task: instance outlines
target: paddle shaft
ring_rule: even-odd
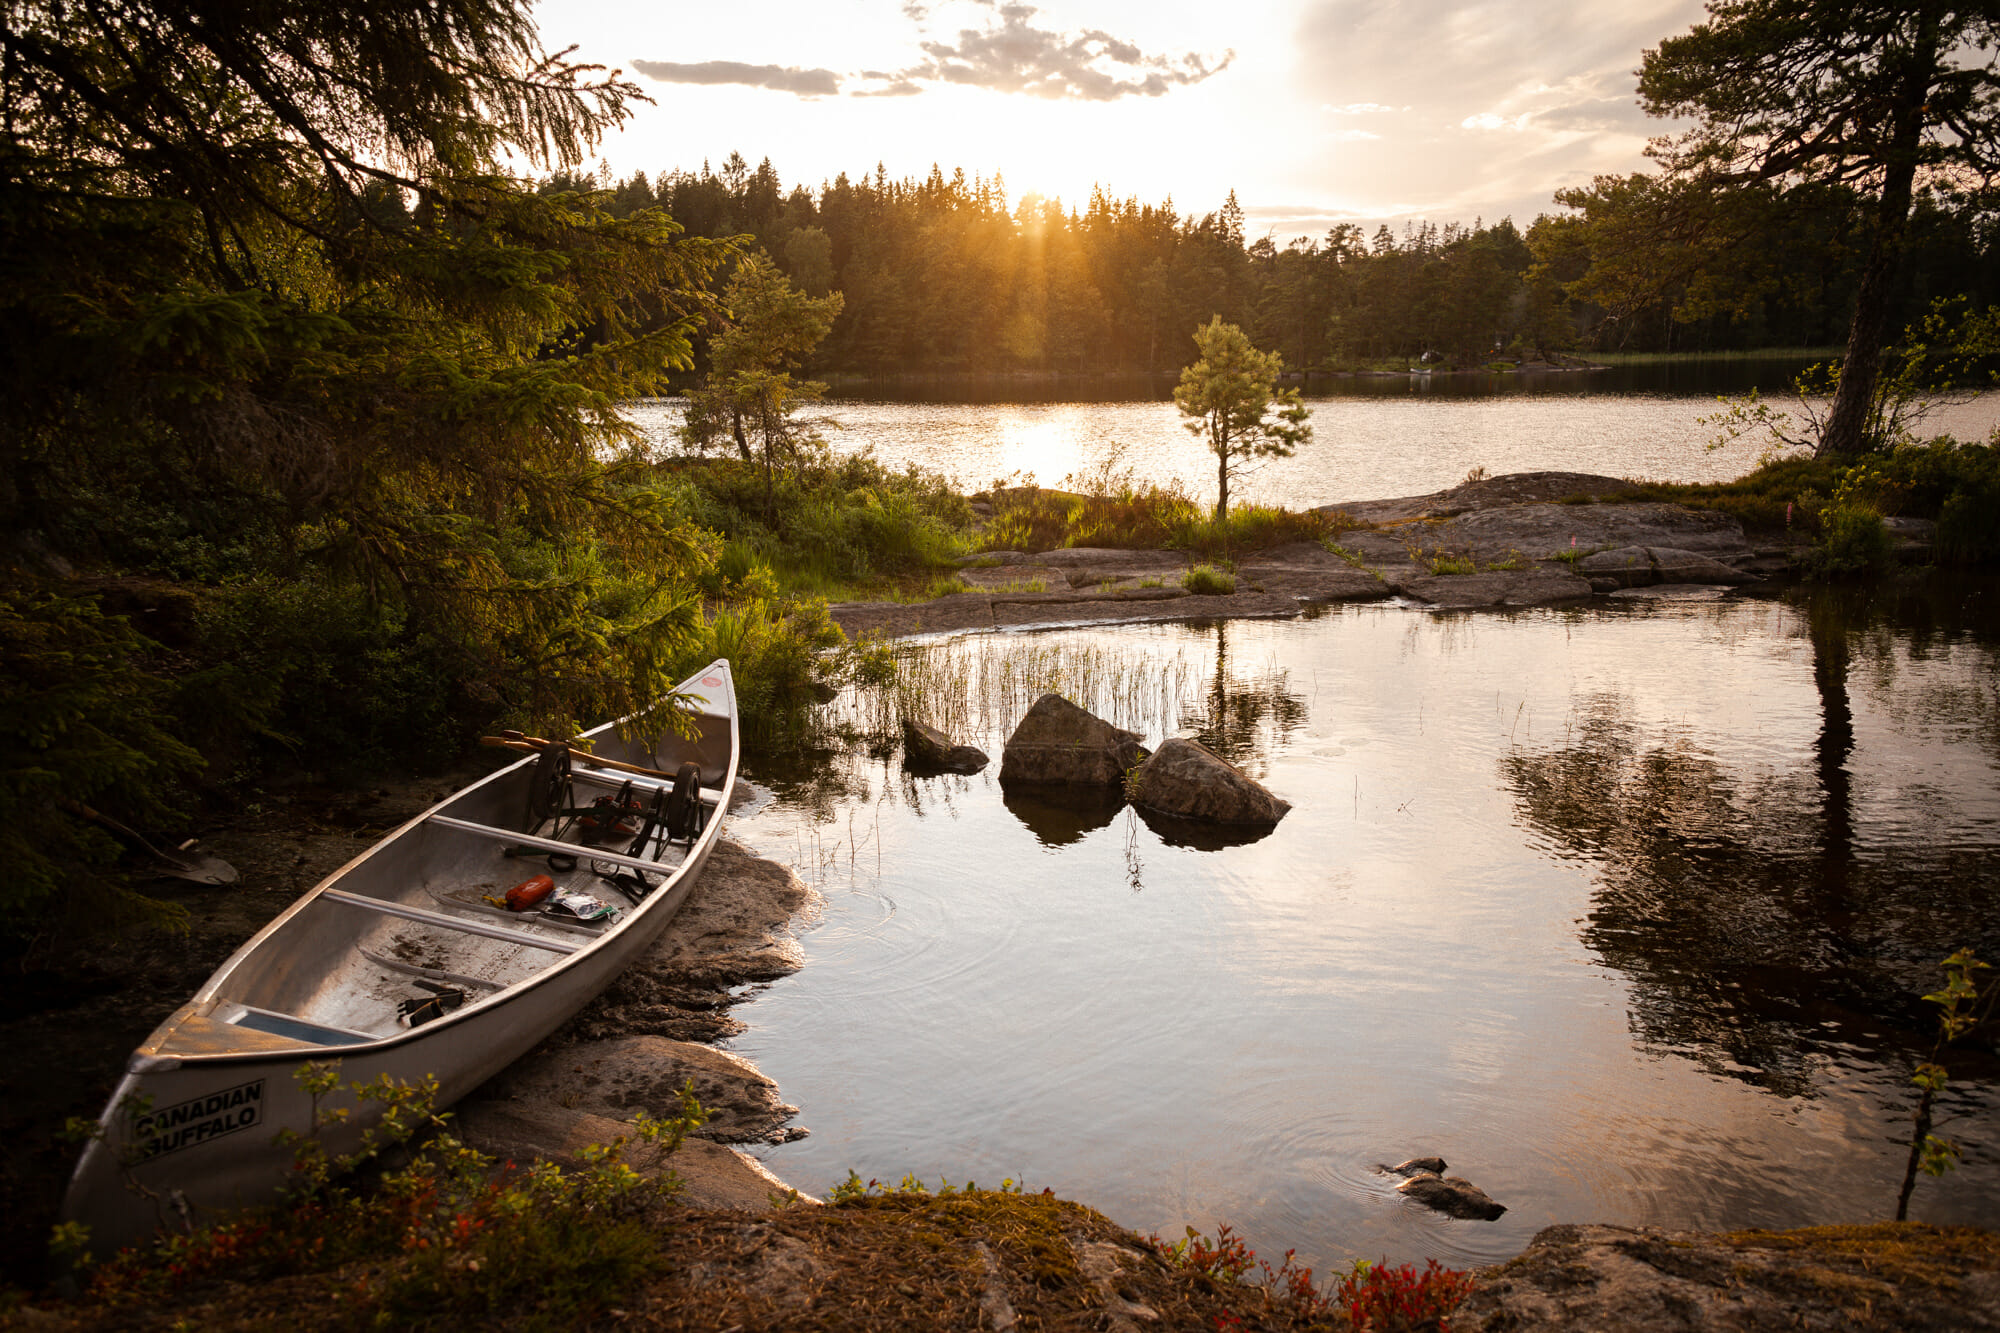
[[[611,769],[636,775],[673,781],[677,775],[659,770],[602,757],[570,744],[567,748],[573,758],[591,766]],[[541,738],[525,736],[519,733],[509,733],[504,735],[481,737],[481,745],[509,749],[527,753],[538,753],[556,744]]]

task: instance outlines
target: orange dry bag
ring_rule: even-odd
[[[547,874],[535,876],[511,888],[506,892],[503,905],[510,910],[518,912],[526,911],[538,904],[555,889],[554,880]]]

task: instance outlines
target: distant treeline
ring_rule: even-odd
[[[1191,360],[1193,328],[1217,313],[1298,369],[1385,367],[1426,358],[1458,364],[1599,350],[1699,352],[1842,343],[1868,233],[1869,211],[1848,188],[1810,186],[1718,198],[1642,176],[1612,177],[1556,196],[1567,211],[1540,217],[1524,232],[1511,221],[1363,227],[1341,223],[1319,238],[1249,239],[1234,193],[1219,210],[1198,216],[1097,190],[1080,210],[1032,193],[1010,203],[1003,181],[932,170],[926,179],[891,179],[885,171],[787,191],[768,158],[754,169],[735,154],[720,168],[616,180],[557,175],[546,187],[604,190],[617,217],[658,206],[695,236],[751,235],[808,294],[842,291],[845,307],[811,367],[816,373],[987,372],[1033,369],[1083,373],[1171,371]],[[1964,294],[1981,305],[2000,298],[2000,218],[1993,195],[1924,194],[1913,216],[1902,326],[1938,295]]]

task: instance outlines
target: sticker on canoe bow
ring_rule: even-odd
[[[713,688],[718,687],[723,683],[719,677],[711,676],[706,676],[701,679],[702,686]]]
[[[132,1116],[130,1139],[134,1161],[143,1161],[255,1126],[260,1122],[264,1081],[260,1079],[162,1108],[136,1113]]]

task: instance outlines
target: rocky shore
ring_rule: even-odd
[[[1628,501],[1634,485],[1616,478],[1572,472],[1534,472],[1473,481],[1425,496],[1333,503],[1321,511],[1355,523],[1329,546],[1305,541],[1244,556],[1236,565],[1237,590],[1226,595],[1188,593],[1179,583],[1192,562],[1183,552],[1080,548],[1034,553],[999,551],[968,558],[959,576],[970,590],[916,603],[876,602],[836,604],[829,613],[852,636],[873,632],[890,636],[1073,623],[1293,616],[1309,605],[1397,598],[1442,609],[1506,609],[1575,603],[1594,597],[1704,597],[1781,573],[1791,566],[1795,543],[1752,541],[1732,515],[1670,504]],[[1922,532],[1900,534],[1905,546],[1922,546]]]
[[[1219,1311],[1261,1311],[1270,1327],[1292,1326],[1274,1307],[1173,1271],[1149,1242],[1076,1205],[1047,1200],[1048,1237],[1025,1239],[1020,1223],[960,1218],[918,1246],[887,1204],[845,1220],[772,1175],[742,1148],[803,1135],[778,1088],[746,1061],[712,1044],[743,1030],[730,1011],[752,986],[795,972],[804,959],[794,932],[819,910],[813,892],[789,870],[725,839],[661,943],[550,1039],[455,1109],[467,1141],[500,1157],[577,1165],[585,1148],[627,1132],[636,1113],[671,1114],[687,1081],[714,1117],[670,1162],[687,1186],[673,1224],[660,1234],[666,1273],[617,1316],[641,1328],[805,1328],[840,1320],[884,1327],[1217,1327]],[[1391,599],[1448,610],[1559,605],[1598,598],[1714,596],[1788,568],[1790,545],[1752,542],[1727,514],[1631,501],[1629,482],[1586,474],[1546,471],[1475,481],[1428,495],[1326,506],[1354,523],[1330,547],[1304,542],[1239,559],[1233,594],[1193,595],[1179,586],[1189,562],[1180,552],[1076,549],[976,556],[961,573],[970,590],[919,603],[852,603],[829,608],[848,634],[900,635],[1073,623],[1292,616],[1315,604]],[[1686,1233],[1584,1225],[1547,1228],[1519,1258],[1479,1272],[1474,1294],[1450,1326],[1469,1329],[2000,1328],[2000,1238],[1978,1229],[1883,1224],[1786,1232]],[[216,843],[253,872],[236,892],[275,912],[393,813],[370,812],[357,830],[266,858]],[[117,1326],[262,1326],[274,1298],[247,1292],[196,1312],[122,1312]],[[0,1326],[104,1327],[85,1311],[0,1310]],[[179,967],[156,988],[164,995],[182,982]],[[310,1308],[303,1287],[281,1309]],[[233,913],[215,927],[218,939],[237,928]]]

